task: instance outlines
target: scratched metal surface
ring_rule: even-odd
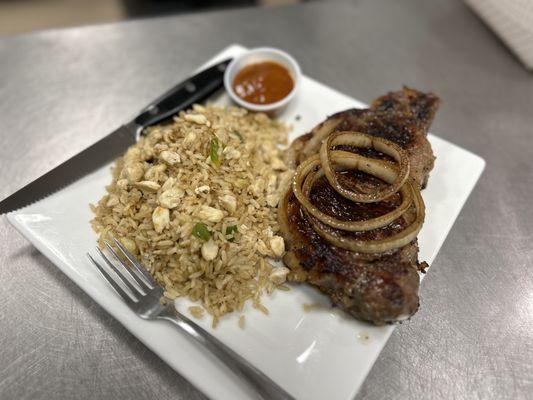
[[[404,84],[437,92],[444,100],[432,131],[486,158],[487,168],[442,249],[421,289],[422,307],[416,316],[395,331],[356,399],[417,399],[440,398],[524,399],[533,397],[533,208],[529,206],[533,193],[533,164],[531,160],[533,125],[533,78],[460,1],[366,0],[351,4],[315,3],[303,6],[205,14],[46,32],[0,39],[0,198],[4,197],[106,134],[199,64],[232,41],[251,46],[266,44],[286,48],[300,61],[305,73],[364,101]],[[111,399],[115,398],[200,399],[205,398],[115,322],[0,218],[0,399]]]

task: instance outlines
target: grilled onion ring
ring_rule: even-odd
[[[335,235],[327,231],[328,227],[308,213],[304,210],[311,225],[318,234],[333,245],[347,250],[362,253],[380,253],[399,248],[406,245],[415,239],[421,228],[424,221],[425,213],[425,207],[416,183],[410,180],[404,184],[412,192],[413,198],[413,202],[416,212],[416,218],[411,224],[400,232],[384,239],[374,240],[365,240],[351,239]]]
[[[293,184],[293,191],[297,199],[304,209],[308,213],[326,225],[339,229],[352,232],[359,231],[367,231],[379,228],[387,225],[398,218],[409,209],[412,202],[412,192],[405,187],[400,188],[400,193],[402,197],[402,203],[391,212],[375,218],[362,221],[343,221],[321,212],[317,207],[313,205],[309,199],[309,195],[314,181],[324,173],[320,168],[316,173],[313,170],[320,165],[320,158],[318,154],[313,156],[299,165],[295,173]],[[376,159],[371,159],[352,153],[344,151],[333,151],[329,154],[335,164],[345,169],[358,169],[362,171],[373,175],[389,183],[395,180],[397,176],[397,172],[389,163]]]
[[[398,192],[409,176],[410,168],[407,153],[399,146],[385,139],[364,134],[359,132],[351,131],[344,131],[331,134],[324,140],[320,149],[320,156],[322,167],[329,182],[338,193],[344,197],[353,201],[367,203],[378,202]],[[390,183],[390,186],[372,193],[365,194],[357,193],[342,186],[335,175],[331,161],[331,147],[339,145],[346,145],[374,149],[391,157],[397,162],[398,166],[394,179],[382,179]],[[374,175],[375,164],[368,163],[368,173]],[[371,160],[368,157],[364,160]],[[392,171],[389,176],[392,177]]]
[[[312,136],[305,144],[302,149],[299,158],[300,161],[306,159],[312,155],[318,152],[319,149],[323,140],[334,131],[334,129],[344,120],[339,117],[333,117],[318,125],[311,131]]]

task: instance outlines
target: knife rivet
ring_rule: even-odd
[[[190,82],[188,82],[185,86],[185,90],[190,93],[196,91],[196,85],[194,83]]]
[[[153,115],[157,113],[158,111],[158,107],[154,105],[150,105],[147,110],[151,115]]]
[[[224,72],[227,66],[226,64],[221,64],[220,65],[219,64],[217,68],[220,72]]]

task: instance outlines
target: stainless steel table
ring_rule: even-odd
[[[218,50],[235,41],[251,47],[266,44],[286,48],[299,60],[305,73],[364,101],[405,84],[436,92],[444,99],[432,132],[483,156],[488,162],[485,172],[434,263],[421,289],[422,307],[416,316],[395,331],[356,399],[419,399],[438,398],[471,399],[532,399],[533,393],[533,208],[530,204],[533,197],[533,75],[525,70],[491,32],[460,1],[389,0],[366,0],[353,3],[323,2],[285,8],[255,9],[166,18],[38,33],[0,39],[0,198],[4,197],[103,136]],[[204,399],[202,395],[121,327],[0,218],[0,399]]]

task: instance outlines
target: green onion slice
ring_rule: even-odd
[[[192,234],[204,241],[208,241],[210,239],[211,235],[206,225],[200,222],[199,222],[194,225],[194,226],[192,230]]]
[[[220,160],[218,155],[219,143],[218,139],[217,138],[213,138],[210,142],[210,157],[211,161],[216,168],[220,167]]]
[[[228,241],[233,242],[235,241],[234,232],[235,234],[238,230],[238,227],[235,225],[231,226],[228,226],[226,229],[225,234],[226,236],[230,236],[231,235],[232,237],[228,239]]]

